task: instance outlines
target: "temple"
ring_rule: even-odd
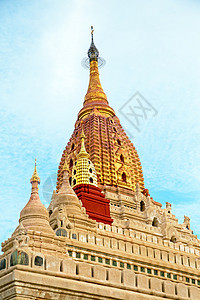
[[[110,106],[106,95],[101,85],[99,75],[99,67],[100,61],[99,52],[95,45],[92,27],[91,36],[91,43],[88,53],[88,64],[90,71],[88,89],[84,99],[83,106],[78,114],[73,133],[63,152],[58,170],[57,185],[47,210],[39,198],[39,188],[40,180],[37,170],[36,160],[33,174],[30,181],[31,185],[31,192],[30,199],[20,213],[19,224],[11,236],[2,245],[2,254],[0,258],[0,300],[27,300],[102,299],[134,299],[141,300],[150,299],[154,300],[165,299],[200,299],[200,242],[194,234],[190,227],[190,219],[184,215],[184,222],[180,225],[172,210],[171,205],[168,201],[165,208],[151,197],[147,188],[145,189],[141,163],[137,151],[123,129],[115,112]]]

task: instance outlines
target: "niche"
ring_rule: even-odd
[[[174,236],[172,236],[170,240],[170,242],[176,243],[176,237]]]
[[[43,266],[43,258],[39,256],[36,256],[35,259],[34,264],[37,266]]]
[[[157,218],[155,216],[152,223],[152,226],[157,227],[158,227],[159,223]]]
[[[123,171],[122,178],[123,182],[127,183],[125,182],[127,182],[127,178],[125,173]]]
[[[73,161],[74,160],[70,159],[69,167],[71,168],[73,165]]]
[[[140,210],[141,212],[145,211],[145,205],[144,201],[141,201],[140,204]]]
[[[25,252],[16,250],[12,253],[10,260],[10,266],[14,266],[18,264],[24,265],[28,265],[29,263],[28,255]]]
[[[120,160],[123,164],[124,162],[124,157],[121,153],[120,158]]]

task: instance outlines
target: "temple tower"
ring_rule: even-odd
[[[137,151],[124,131],[114,111],[109,105],[106,95],[100,83],[98,66],[99,60],[99,52],[94,44],[93,35],[93,28],[91,34],[91,44],[88,53],[88,63],[90,70],[90,75],[88,89],[84,100],[83,107],[79,112],[74,131],[63,153],[59,167],[57,183],[57,191],[59,191],[62,181],[62,169],[65,161],[68,162],[70,178],[73,177],[72,170],[81,146],[79,142],[80,140],[82,128],[85,134],[85,144],[86,150],[90,156],[90,159],[94,165],[97,175],[98,186],[105,190],[109,190],[110,187],[116,194],[120,188],[132,195],[136,188],[136,183],[139,183],[141,191],[144,189],[144,183],[142,169]]]
[[[159,300],[163,299],[174,300],[200,300],[200,242],[191,229],[189,217],[184,216],[184,222],[180,224],[172,211],[171,203],[167,202],[164,209],[160,203],[153,200],[149,193],[148,189],[144,189],[144,184],[141,166],[137,152],[124,131],[113,109],[109,106],[107,98],[100,83],[98,67],[102,62],[93,40],[93,28],[91,34],[92,41],[88,53],[88,64],[90,68],[90,80],[83,106],[79,113],[72,136],[63,153],[58,172],[57,191],[53,191],[52,200],[47,210],[39,198],[38,188],[40,181],[35,162],[35,168],[30,181],[32,186],[30,199],[20,213],[19,224],[11,237],[2,243],[2,255],[0,255],[0,300],[69,300],[96,299],[100,300],[111,299]]]

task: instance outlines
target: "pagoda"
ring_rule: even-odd
[[[92,29],[91,36],[91,44],[88,52],[88,56],[90,71],[90,75],[88,89],[84,100],[83,107],[79,112],[74,131],[66,147],[63,152],[58,172],[57,189],[58,192],[62,181],[62,168],[66,159],[69,166],[71,176],[73,165],[77,158],[77,155],[80,149],[80,140],[82,129],[83,129],[85,136],[85,146],[95,167],[98,179],[98,185],[106,190],[113,186],[113,191],[122,190],[135,191],[136,187],[136,183],[139,183],[142,192],[144,188],[144,182],[141,164],[136,150],[128,137],[122,127],[119,120],[114,111],[109,105],[106,94],[104,92],[100,82],[98,66],[99,52],[94,43]]]
[[[98,67],[103,62],[94,43],[92,27],[91,36],[91,42],[87,60],[90,71],[89,85],[82,108],[79,112],[74,131],[64,151],[59,165],[56,190],[53,192],[51,202],[47,210],[41,202],[39,195],[40,178],[37,172],[36,161],[33,174],[31,178],[31,194],[27,203],[20,213],[19,224],[9,239],[2,243],[2,254],[0,258],[0,300],[50,300],[115,299],[156,300],[167,299],[188,300],[200,300],[200,241],[191,229],[189,216],[184,215],[184,222],[180,224],[172,211],[171,203],[167,202],[164,208],[150,196],[149,190],[144,187],[144,183],[141,164],[136,150],[123,129],[114,111],[109,104],[100,82]]]

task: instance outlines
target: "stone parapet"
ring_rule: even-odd
[[[165,278],[163,279],[151,277],[147,274],[138,274],[131,270],[120,270],[112,268],[100,266],[93,266],[92,264],[79,262],[73,262],[72,259],[56,260],[53,263],[47,258],[45,270],[37,269],[35,266],[29,267],[17,265],[0,273],[0,300],[15,299],[34,299],[31,297],[36,297],[36,299],[50,299],[54,300],[59,299],[60,295],[70,295],[74,299],[78,299],[81,295],[91,300],[95,295],[98,299],[111,299],[119,299],[119,294],[122,299],[177,299],[181,300],[192,299],[196,300],[200,299],[200,288],[181,283],[176,283],[169,281]],[[38,282],[38,276],[43,279]],[[63,268],[59,269],[62,261]],[[15,285],[12,284],[14,278]],[[109,288],[112,293],[108,292]],[[104,296],[106,291],[107,297]]]

